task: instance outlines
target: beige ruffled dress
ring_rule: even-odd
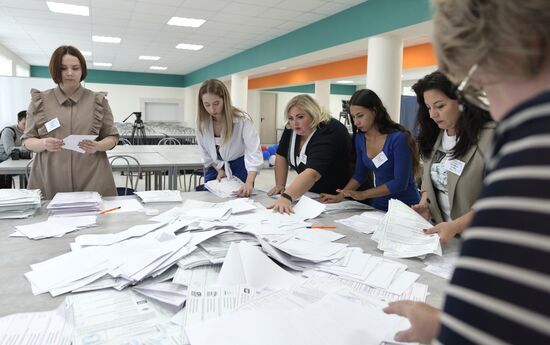
[[[28,138],[41,138],[52,137],[62,139],[72,134],[85,135],[93,134],[98,135],[97,141],[109,136],[114,136],[118,141],[118,133],[113,123],[113,116],[106,97],[106,93],[100,92],[94,92],[81,86],[71,97],[67,97],[59,87],[44,91],[32,89],[31,94],[32,99],[28,110],[26,130],[22,138],[23,142]],[[80,153],[69,150],[63,149],[58,152],[43,151],[35,155],[28,185],[28,189],[41,189],[44,198],[51,199],[58,192],[87,191],[97,191],[103,196],[116,196],[116,190],[112,172],[105,152],[97,152],[93,154]],[[56,118],[60,121],[60,127],[50,131],[46,127],[46,123]]]

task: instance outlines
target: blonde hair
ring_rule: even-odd
[[[225,124],[224,124],[222,133],[223,143],[228,143],[233,133],[233,121],[235,116],[248,116],[245,112],[237,108],[232,105],[228,89],[219,79],[209,79],[203,82],[199,90],[198,97],[197,127],[202,134],[209,123],[211,116],[205,108],[202,100],[202,96],[208,93],[216,95],[223,100]]]
[[[311,116],[313,120],[311,124],[311,128],[315,128],[322,123],[328,123],[332,117],[329,112],[324,109],[310,96],[306,94],[302,94],[294,97],[290,100],[286,106],[284,113],[285,117],[288,116],[289,110],[293,107],[299,108],[306,113]]]
[[[462,80],[473,65],[478,64],[483,75],[499,78],[504,75],[510,78],[531,77],[539,72],[548,58],[550,43],[550,5],[548,0],[503,1],[499,0],[432,0],[434,11],[433,19],[434,25],[434,43],[440,69],[455,82]]]

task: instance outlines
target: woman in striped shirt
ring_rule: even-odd
[[[492,154],[487,166],[487,172],[481,197],[474,205],[475,214],[469,229],[465,232],[460,256],[446,294],[445,303],[442,312],[425,304],[406,301],[392,303],[384,311],[408,317],[412,327],[396,334],[396,340],[430,342],[436,338],[436,344],[550,344],[550,171],[550,6],[547,0],[504,1],[500,0],[432,0],[435,6],[434,23],[434,40],[441,70],[455,81],[463,80],[458,87],[460,96],[482,106],[488,101],[493,118],[499,122],[495,132]]]

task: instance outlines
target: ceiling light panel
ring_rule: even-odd
[[[207,21],[203,19],[188,18],[180,17],[172,17],[167,23],[168,25],[177,26],[190,27],[197,28],[204,24]]]
[[[93,34],[92,39],[94,42],[103,43],[112,43],[117,44],[121,42],[121,38],[117,37],[101,36],[94,35]]]
[[[182,43],[181,43],[176,46],[177,49],[190,50],[196,51],[202,49],[203,47],[203,45],[190,44]]]
[[[46,3],[50,11],[57,13],[84,16],[89,16],[89,6],[83,6],[63,3],[47,1]]]
[[[163,66],[150,66],[149,69],[154,70],[163,70],[161,71],[167,70],[167,67]]]
[[[93,65],[97,67],[112,67],[112,63],[104,62],[93,62]]]
[[[139,59],[142,60],[147,60],[156,61],[160,59],[160,57],[158,56],[148,56],[143,55],[139,56]]]

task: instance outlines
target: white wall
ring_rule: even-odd
[[[283,128],[286,123],[286,119],[284,111],[288,102],[295,96],[301,93],[285,92],[278,92],[277,103],[277,120],[276,125],[278,129]],[[339,114],[342,108],[341,106],[341,102],[343,99],[348,100],[352,96],[344,95],[338,95],[330,94],[330,109],[328,109],[331,115],[337,119],[339,118]]]
[[[104,84],[96,83],[85,83],[85,87],[95,91],[103,91],[108,92],[108,100],[114,116],[115,122],[121,122],[131,113],[137,111],[144,111],[141,108],[141,99],[155,99],[156,103],[163,99],[170,100],[177,99],[184,103],[184,88],[174,87],[139,86],[137,85]],[[187,119],[184,114],[182,106],[179,121],[183,126],[194,127],[194,122]],[[154,121],[154,119],[146,118],[145,121]],[[133,118],[128,120],[133,122]]]
[[[261,102],[260,91],[256,90],[249,90],[247,100],[247,111],[252,118],[254,125],[259,134],[260,130],[260,125],[261,121],[260,116],[260,106]]]
[[[142,98],[162,100],[163,99],[168,99],[172,100],[177,99],[184,101],[184,89],[176,87],[166,87],[144,86],[111,84],[89,83],[85,83],[85,87],[95,91],[103,91],[108,92],[108,98],[114,117],[115,121],[120,122],[133,112],[140,111],[141,103]],[[27,109],[30,102],[30,89],[35,88],[41,90],[45,90],[56,86],[51,79],[47,78],[0,77],[0,124],[3,126],[13,124],[17,114],[20,110]],[[185,116],[182,108],[180,123],[185,126],[194,127],[194,115],[189,116]],[[155,119],[145,119],[151,121]]]
[[[28,74],[30,71],[30,65],[12,52],[2,45],[0,45],[0,56],[1,56],[7,59],[12,60],[12,71],[11,76],[25,76],[25,70]]]

